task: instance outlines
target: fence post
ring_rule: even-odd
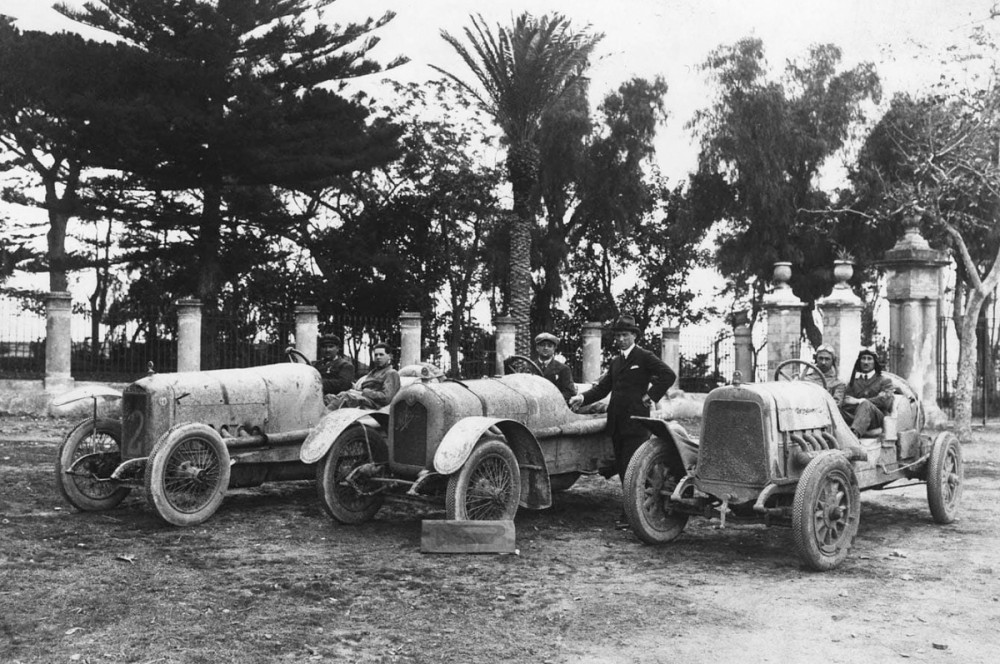
[[[317,357],[318,331],[318,307],[311,305],[297,305],[295,309],[295,348],[311,361],[315,361]]]
[[[597,322],[585,322],[582,327],[582,383],[593,383],[599,380],[601,372],[602,356],[601,342],[602,338],[602,324]]]
[[[680,376],[680,342],[679,338],[680,334],[680,328],[676,327],[663,327],[661,333],[661,359],[669,367],[676,372],[678,379]]]
[[[201,366],[201,330],[202,318],[201,301],[196,299],[182,299],[177,302],[178,320],[177,359],[177,372],[199,371]]]
[[[747,312],[742,312],[735,324],[733,331],[734,337],[734,356],[735,370],[740,372],[742,382],[755,382],[754,361],[754,353],[752,335],[752,330],[747,323]],[[733,377],[724,377],[730,379]]]
[[[862,303],[860,299],[851,289],[847,282],[853,274],[853,265],[842,260],[834,269],[834,276],[837,282],[829,296],[821,300],[818,305],[822,315],[823,329],[823,344],[832,346],[838,361],[838,375],[845,382],[849,382],[853,369],[853,365],[861,346],[861,321]]]
[[[791,276],[791,262],[775,262],[773,275],[774,291],[764,298],[764,307],[767,312],[767,374],[769,379],[773,376],[775,368],[784,360],[799,358],[801,331],[801,309],[804,303],[795,296],[787,282]]]
[[[496,375],[504,375],[503,363],[505,359],[515,354],[516,330],[516,326],[513,317],[507,315],[498,317],[495,323],[496,337]]]
[[[412,364],[418,364],[421,360],[421,346],[422,342],[421,335],[421,314],[417,312],[403,312],[400,316],[401,340],[400,345],[399,366],[401,367]]]
[[[46,296],[46,316],[45,375],[43,383],[45,391],[49,393],[60,393],[74,388],[75,382],[71,375],[71,343],[72,297],[70,293],[65,291],[52,291]]]

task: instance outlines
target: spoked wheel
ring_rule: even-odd
[[[665,445],[670,444],[660,440],[651,439],[642,444],[630,460],[624,479],[624,504],[626,516],[632,529],[642,541],[651,544],[670,542],[680,536],[688,520],[688,515],[673,513],[669,507],[669,499],[678,482],[676,475],[668,465],[669,457]]]
[[[517,460],[512,451],[503,441],[489,438],[479,441],[467,460],[458,472],[449,477],[446,495],[446,513],[449,520],[513,520],[520,500],[520,475]]]
[[[927,495],[932,516],[935,522],[943,524],[952,523],[956,518],[962,493],[964,478],[964,469],[961,446],[956,436],[950,432],[941,432],[934,439],[926,471]]]
[[[387,460],[387,451],[384,437],[378,430],[361,426],[352,426],[338,437],[317,467],[317,486],[320,500],[325,510],[339,522],[347,524],[360,524],[373,518],[384,502],[383,494],[373,492],[380,487],[369,479],[382,472],[381,467],[372,462]]]
[[[293,363],[299,363],[310,364],[309,359],[300,351],[292,347],[288,347],[285,351],[288,360]]]
[[[854,471],[841,451],[823,451],[809,463],[799,480],[794,497],[792,523],[795,545],[801,560],[809,568],[818,571],[833,569],[845,559],[858,529],[860,517],[860,490]]]
[[[109,479],[114,471],[122,463],[120,443],[122,435],[122,426],[119,420],[103,418],[98,419],[88,418],[74,427],[66,436],[60,447],[55,468],[56,483],[62,496],[74,507],[82,511],[100,511],[114,508],[129,494],[130,488],[121,486]]]
[[[504,374],[519,373],[527,373],[542,376],[543,372],[536,362],[527,357],[519,355],[512,355],[504,360]]]
[[[197,525],[208,519],[219,508],[230,480],[230,459],[228,451],[219,434],[209,426],[199,423],[186,423],[173,427],[163,434],[154,446],[148,462],[145,477],[147,499],[164,520],[174,525],[183,526]]]
[[[796,359],[790,359],[782,362],[776,367],[773,380],[778,381],[811,380],[818,379],[825,390],[827,387],[827,381],[826,377],[817,366],[807,361]]]

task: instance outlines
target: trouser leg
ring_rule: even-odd
[[[871,402],[866,400],[857,405],[853,420],[851,424],[851,428],[859,438],[870,429],[880,427],[884,421],[884,416],[880,410]]]
[[[634,435],[617,436],[614,441],[616,465],[620,480],[624,485],[624,479],[630,460],[636,451],[648,437],[644,434]]]

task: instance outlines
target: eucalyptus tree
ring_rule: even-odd
[[[766,62],[763,43],[757,38],[748,38],[714,50],[702,66],[717,90],[712,105],[698,112],[689,126],[700,136],[699,177],[703,182],[722,181],[726,190],[720,193],[714,185],[705,191],[720,201],[694,201],[693,206],[708,213],[700,222],[706,226],[717,222],[719,240],[715,260],[735,295],[749,298],[756,313],[776,260],[793,262],[792,288],[801,299],[810,303],[833,286],[831,273],[817,266],[832,263],[836,250],[833,232],[837,220],[822,212],[830,208],[830,196],[816,185],[821,170],[864,122],[865,101],[879,102],[880,84],[872,63],[863,63],[845,71],[840,68],[841,50],[832,44],[813,46],[804,62],[789,62],[780,79],[773,78]]]
[[[453,73],[437,68],[460,85],[494,120],[501,131],[507,146],[507,176],[512,187],[513,211],[509,232],[509,264],[507,305],[516,327],[517,353],[527,354],[530,349],[531,265],[531,236],[537,214],[531,200],[539,179],[539,149],[537,137],[543,115],[570,92],[583,83],[591,54],[603,35],[587,28],[574,30],[569,19],[559,14],[537,17],[524,13],[516,17],[509,28],[498,24],[493,31],[481,16],[471,16],[471,26],[464,29],[464,40],[445,32],[441,35],[455,50],[474,76],[476,83],[470,83]]]

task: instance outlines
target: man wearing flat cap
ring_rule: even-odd
[[[621,316],[615,322],[612,328],[615,346],[619,352],[613,358],[607,371],[591,389],[570,399],[570,406],[574,408],[597,401],[610,393],[607,415],[607,430],[611,436],[615,454],[617,471],[622,482],[630,460],[636,450],[649,436],[649,432],[640,424],[632,420],[632,416],[649,417],[651,406],[664,397],[676,378],[675,373],[655,354],[637,346],[635,342],[640,330],[631,316]]]
[[[318,359],[311,364],[320,372],[324,395],[340,393],[351,388],[354,382],[355,372],[353,363],[341,354],[342,342],[338,336],[330,334],[320,336],[318,343]]]
[[[554,358],[555,351],[559,342],[559,338],[552,334],[544,332],[537,335],[534,340],[537,357],[537,363],[542,371],[542,375],[553,383],[559,390],[567,402],[576,394],[576,388],[572,378],[570,369],[563,363]]]

